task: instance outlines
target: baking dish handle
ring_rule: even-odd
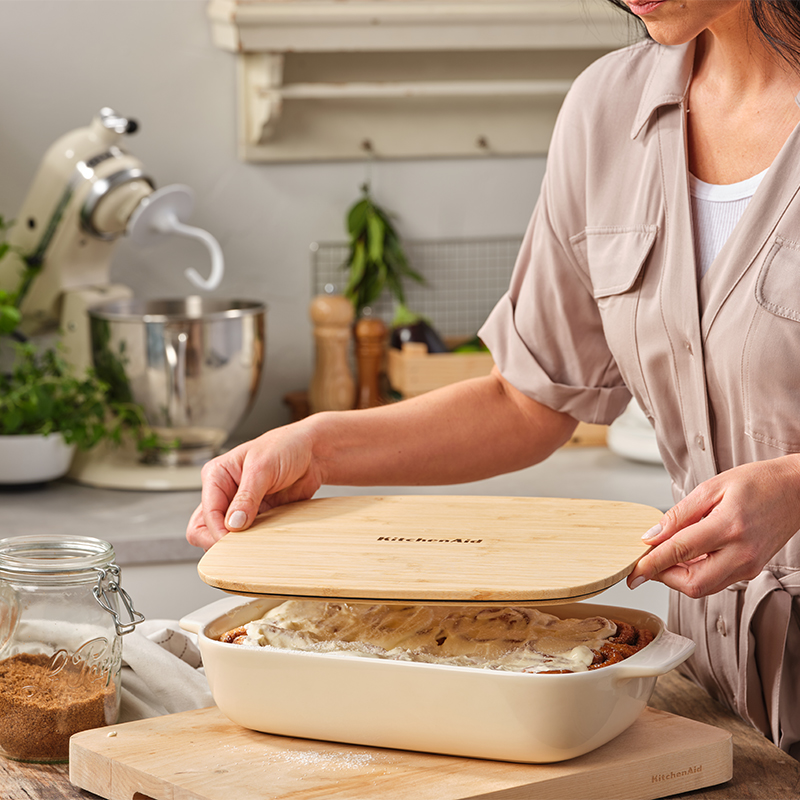
[[[239,607],[253,601],[253,597],[233,596],[228,596],[214,602],[181,618],[179,624],[182,629],[191,633],[198,634],[204,626],[218,618],[234,611]]]
[[[624,682],[634,678],[655,677],[668,673],[691,656],[695,649],[695,642],[664,629],[659,638],[648,647],[616,666],[614,679],[618,682]]]

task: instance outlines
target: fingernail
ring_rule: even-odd
[[[241,528],[247,523],[247,515],[242,510],[237,510],[230,515],[227,522],[229,528]]]
[[[630,585],[630,589],[633,590],[637,588],[646,582],[646,578],[644,576],[640,576],[634,579]]]
[[[645,540],[653,538],[661,533],[662,529],[661,523],[658,523],[646,532],[641,538]]]

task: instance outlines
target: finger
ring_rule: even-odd
[[[649,545],[654,545],[669,538],[669,534],[664,531],[664,526],[667,520],[663,517],[661,521],[649,529],[646,533],[642,535],[642,540]]]
[[[722,550],[685,564],[676,565],[655,576],[654,579],[673,589],[695,599],[716,593],[746,577],[746,571],[741,568],[736,558],[731,558]]]
[[[692,567],[688,565],[682,564],[669,568],[657,576],[656,580],[669,588],[695,598],[704,596],[697,574],[692,572]]]
[[[722,496],[713,482],[707,482],[697,487],[688,495],[665,513],[660,522],[644,534],[642,538],[648,544],[653,546],[663,543],[679,531],[697,523],[710,514],[720,501]]]
[[[186,537],[190,544],[196,546],[200,546],[199,540],[201,528],[205,528],[203,518],[202,503],[193,511],[187,524]]]
[[[228,511],[231,500],[235,496],[238,483],[236,471],[236,462],[231,460],[230,453],[224,456],[216,458],[204,465],[202,472],[201,506],[203,514],[203,521],[211,537],[216,541],[228,533],[228,529],[225,524],[225,517]]]
[[[269,453],[263,453],[254,448],[249,450],[243,460],[238,486],[228,508],[224,523],[228,531],[238,531],[246,529],[252,524],[259,512],[282,503],[275,494],[284,491],[288,486],[294,489],[295,471],[291,464],[286,468],[279,454],[269,457]]]
[[[638,561],[633,574],[633,580],[641,576],[646,580],[652,580],[665,571],[675,566],[688,563],[707,554],[711,550],[716,549],[709,546],[710,540],[708,536],[703,536],[707,527],[702,522],[681,531],[666,541],[654,547]]]
[[[718,549],[721,541],[719,527],[716,521],[704,516],[700,521],[683,529],[652,547],[645,555],[641,557],[628,577],[627,581],[629,588],[634,589],[649,580],[653,580],[673,567],[688,563]]]
[[[186,537],[190,544],[206,550],[213,544],[216,539],[208,530],[204,520],[202,504],[194,510],[187,526]]]

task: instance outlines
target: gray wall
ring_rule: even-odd
[[[361,163],[269,165],[240,164],[235,155],[235,57],[212,46],[203,0],[0,0],[0,214],[15,216],[43,153],[62,133],[86,125],[99,108],[107,105],[138,119],[142,128],[127,144],[159,184],[186,183],[197,193],[192,223],[213,232],[226,254],[226,277],[216,296],[260,299],[268,304],[267,363],[257,405],[240,427],[236,438],[247,438],[289,421],[282,395],[308,386],[313,363],[313,344],[307,310],[311,295],[309,243],[344,239],[344,210],[355,200],[368,172]],[[411,161],[373,164],[370,175],[375,199],[397,214],[401,235],[415,239],[515,236],[523,232],[539,191],[544,165],[542,158],[527,159]],[[129,285],[139,297],[173,297],[190,293],[182,271],[191,264],[206,275],[206,252],[193,241],[176,241],[143,252],[124,240],[116,247],[111,280]]]

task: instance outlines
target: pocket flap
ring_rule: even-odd
[[[777,316],[800,322],[800,243],[778,237],[773,244],[762,267],[757,280],[755,292],[758,303],[764,308]]]
[[[640,225],[636,226],[590,227],[570,240],[574,253],[586,264],[593,288],[593,296],[597,299],[623,293],[629,291],[639,276],[644,262],[652,247],[658,231],[658,225]]]

